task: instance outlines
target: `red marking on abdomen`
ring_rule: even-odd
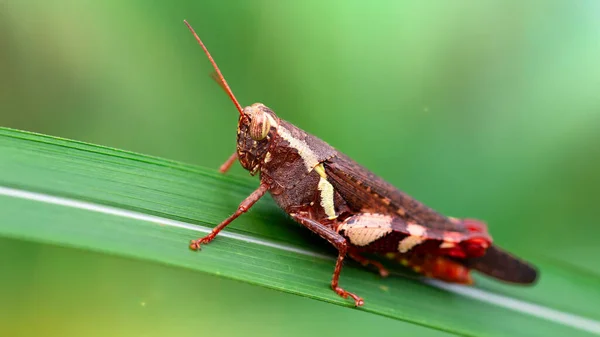
[[[441,256],[427,255],[404,254],[396,253],[394,259],[398,262],[413,269],[416,272],[432,278],[439,279],[448,282],[471,285],[473,282],[470,274],[470,269],[456,262]]]

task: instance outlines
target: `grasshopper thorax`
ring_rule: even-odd
[[[268,153],[272,143],[276,136],[279,120],[273,111],[261,103],[255,103],[250,106],[245,107],[238,121],[237,142],[237,153],[241,165],[253,175],[260,169],[261,165],[265,163],[269,160]]]

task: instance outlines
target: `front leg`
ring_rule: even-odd
[[[343,261],[348,251],[348,245],[345,238],[334,230],[327,226],[322,224],[315,220],[303,215],[297,214],[290,214],[293,218],[295,220],[328,241],[330,243],[338,249],[338,255],[331,283],[331,288],[339,295],[344,298],[351,297],[354,301],[356,307],[361,306],[365,303],[362,298],[341,288],[338,284],[339,278],[343,264]]]
[[[219,172],[223,174],[227,172],[233,164],[237,158],[237,152],[234,152],[227,160],[227,161],[222,164],[219,169]]]
[[[193,250],[199,250],[201,244],[206,244],[210,242],[215,238],[218,233],[239,216],[244,213],[256,203],[269,189],[269,185],[265,182],[261,182],[261,185],[249,196],[240,204],[236,212],[222,222],[217,226],[206,236],[202,238],[196,240],[192,240],[189,247]]]

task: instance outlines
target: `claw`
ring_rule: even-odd
[[[364,305],[364,300],[360,297],[355,294],[352,293],[345,290],[340,287],[336,287],[332,289],[340,296],[345,299],[349,297],[350,297],[354,300],[356,308]]]
[[[201,250],[201,245],[203,244],[207,244],[215,237],[213,236],[209,235],[207,236],[196,240],[192,240],[189,245],[190,249],[196,251]]]
[[[380,268],[379,271],[380,276],[384,278],[389,276],[390,272],[385,268]]]
[[[200,242],[200,238],[199,240],[191,240],[190,244],[189,246],[191,250],[197,251],[201,250]]]

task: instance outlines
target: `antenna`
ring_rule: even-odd
[[[235,97],[229,86],[223,76],[219,68],[206,47],[194,30],[188,22],[184,20],[185,25],[186,25],[202,48],[213,66],[216,72],[216,76],[218,80],[222,85],[224,89],[234,104],[241,115],[244,115],[243,110],[241,106]]]

